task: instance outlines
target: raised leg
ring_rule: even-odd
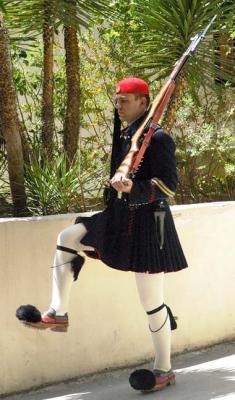
[[[57,248],[54,259],[53,267],[52,290],[52,298],[50,308],[56,311],[56,315],[64,315],[68,311],[68,307],[71,289],[74,278],[72,269],[71,262],[81,250],[90,248],[84,247],[80,242],[87,232],[85,226],[81,223],[79,223],[68,227],[59,234],[57,240]],[[62,249],[64,248],[68,251]]]
[[[81,223],[67,227],[58,236],[56,250],[53,266],[52,297],[49,309],[43,314],[32,305],[23,305],[18,308],[16,312],[16,317],[26,325],[38,329],[45,329],[49,328],[58,331],[67,331],[68,323],[68,316],[67,314],[71,289],[73,281],[77,279],[77,276],[83,264],[84,260],[78,253],[82,250],[92,250],[94,249],[87,246],[83,246],[80,242],[87,232],[85,226]]]

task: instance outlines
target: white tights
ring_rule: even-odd
[[[59,250],[56,250],[53,267],[52,301],[50,307],[56,311],[57,315],[64,315],[68,310],[69,298],[73,280],[73,274],[71,268],[70,262],[76,255]],[[171,367],[170,357],[171,347],[171,333],[169,317],[167,319],[167,310],[165,306],[161,311],[148,315],[149,325],[151,332],[155,353],[155,359],[153,368],[168,371]],[[146,312],[156,309],[164,303],[164,273],[151,274],[143,273],[135,273],[137,287],[141,303]],[[82,245],[80,242],[87,232],[85,226],[81,223],[67,227],[58,235],[57,244],[80,252],[82,250],[92,250],[92,248]]]
[[[171,333],[170,320],[165,306],[161,311],[148,315],[149,324],[155,352],[155,359],[153,368],[165,371],[168,371],[171,367],[170,352],[171,354]],[[164,302],[164,272],[155,274],[139,273],[135,273],[137,287],[139,294],[140,300],[144,309],[146,312],[151,311],[161,306]]]

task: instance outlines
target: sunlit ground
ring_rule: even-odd
[[[198,387],[198,392],[201,393],[201,399],[212,400],[220,400],[224,399],[229,400],[235,400],[235,354],[227,357],[217,359],[204,363],[176,370],[178,377],[178,382],[186,382],[192,387],[192,391],[190,400],[198,397],[194,397],[194,392]]]
[[[133,369],[124,369],[93,376],[59,384],[44,388],[36,391],[7,397],[7,400],[145,400],[181,400],[235,400],[235,354],[231,355],[235,346],[231,343],[229,353],[225,351],[226,345],[217,346],[223,351],[217,351],[216,348],[197,351],[176,356],[173,362],[176,366],[181,366],[181,368],[175,368],[176,376],[176,385],[170,387],[160,392],[148,394],[147,397],[134,390],[130,387],[128,382],[129,374]],[[139,368],[151,368],[151,364],[144,365]],[[202,362],[209,359],[212,361]],[[225,353],[229,355],[224,357]]]
[[[44,400],[81,400],[85,399],[85,395],[89,394],[91,392],[86,392],[88,393],[78,393],[68,394],[63,396],[48,398]]]
[[[206,373],[212,373],[216,371],[221,373],[222,376],[223,374],[223,379],[235,381],[235,356],[233,355],[227,357],[221,358],[208,362],[188,367],[187,368],[177,369],[176,372],[181,374],[182,375],[188,374],[193,372],[196,373],[200,372],[201,373],[205,372]]]
[[[205,400],[235,400],[235,357],[234,355],[222,358],[184,368],[176,369],[177,379],[177,384],[174,388],[170,388],[160,393],[148,395],[148,399],[155,397],[160,400],[177,400],[181,400],[185,399],[190,400],[196,399]],[[127,378],[124,385],[119,388],[119,384],[114,377],[112,384],[106,385],[102,381],[97,388],[98,380],[95,388],[91,382],[86,385],[91,387],[92,391],[88,392],[73,393],[60,396],[43,398],[43,400],[116,400],[122,399],[124,400],[138,398],[139,393],[132,391],[128,386]],[[123,376],[121,380],[123,381]]]

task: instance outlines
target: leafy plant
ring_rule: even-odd
[[[168,73],[164,66],[173,64],[177,53],[165,54],[168,41],[175,40],[175,35],[171,36],[170,29],[162,35],[159,31],[159,49],[152,55],[145,52],[151,50],[149,32],[156,31],[156,25],[149,27],[137,11],[139,2],[123,0],[112,0],[113,9],[124,17],[110,24],[99,17],[96,30],[83,32],[80,39],[81,107],[81,132],[75,165],[66,170],[67,164],[66,158],[63,154],[63,126],[65,118],[65,103],[66,80],[64,55],[56,35],[54,79],[54,110],[55,124],[54,147],[54,160],[43,165],[40,152],[41,108],[40,102],[42,87],[41,71],[42,65],[42,45],[37,41],[33,50],[19,50],[15,46],[13,54],[14,76],[19,95],[18,100],[22,129],[25,133],[26,158],[25,163],[28,203],[31,213],[35,215],[93,210],[102,207],[102,191],[109,174],[109,168],[113,115],[113,99],[116,82],[126,76],[136,74],[141,77],[150,76],[153,70],[144,68],[140,59],[133,62],[129,55],[137,54],[138,59],[140,46],[142,55],[156,66],[155,72],[163,72],[162,78]],[[183,104],[177,115],[177,120],[173,132],[177,142],[178,154],[178,167],[180,179],[176,201],[179,203],[234,199],[234,146],[232,137],[233,125],[233,117],[232,88],[227,88],[225,93],[221,89],[219,98],[203,85],[195,91],[200,98],[200,102],[196,103],[191,95],[185,96]],[[161,80],[151,82],[153,94],[161,87]],[[180,54],[192,34],[188,31],[188,35],[177,50]],[[168,2],[154,2],[154,6],[161,4],[170,12]],[[152,0],[147,0],[141,7],[148,7]],[[204,5],[204,0],[197,1],[197,7]],[[232,18],[230,22],[229,32],[233,32]],[[159,65],[164,61],[163,71]],[[146,40],[146,46],[139,45]],[[171,0],[175,7],[178,2]],[[178,12],[183,12],[178,4]],[[157,25],[159,29],[164,25],[162,20],[162,25]],[[182,28],[178,33],[183,36]],[[186,2],[191,7],[192,2]],[[202,20],[198,26],[202,27]]]
[[[177,123],[175,132],[175,136],[177,145],[177,151],[179,182],[176,200],[179,203],[184,203],[226,200],[235,200],[235,146],[232,128],[234,124],[234,110],[233,101],[228,93],[226,105],[228,107],[223,109],[223,118],[218,118],[218,110],[222,106],[219,104],[214,105],[214,110],[208,110],[208,115],[202,119],[203,114],[202,109],[194,104],[190,96],[186,97],[183,105],[177,114]]]
[[[80,152],[80,156],[76,158],[76,161],[68,170],[66,156],[62,153],[58,153],[52,161],[47,160],[42,162],[39,146],[35,145],[33,152],[33,157],[30,163],[26,165],[25,170],[26,190],[29,210],[34,215],[44,215],[73,212],[86,211],[90,209],[96,209],[102,206],[102,191],[104,182],[107,178],[105,164],[99,159],[98,150],[91,150],[92,143],[88,143]]]
[[[234,3],[229,0],[195,0],[191,1],[185,0],[157,0],[146,0],[143,13],[143,6],[138,1],[134,2],[139,21],[139,28],[134,33],[136,40],[139,40],[139,45],[132,57],[135,62],[138,62],[138,68],[147,71],[149,75],[156,79],[166,78],[172,70],[175,63],[189,45],[192,37],[206,26],[216,13],[217,17],[213,24],[209,33],[198,49],[196,54],[185,67],[188,85],[194,89],[195,95],[198,87],[208,85],[211,87],[215,74],[223,79],[227,79],[234,83],[234,64],[232,58],[227,57],[225,50],[229,51],[229,34],[227,38],[228,41],[221,43],[221,48],[216,50],[216,44],[214,40],[213,33],[219,33],[220,36],[231,31],[231,24],[234,28]],[[223,69],[220,64],[221,57],[223,57]]]

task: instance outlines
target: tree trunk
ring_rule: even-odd
[[[9,39],[7,31],[4,25],[3,17],[0,14],[0,96],[0,110],[2,130],[6,144],[8,165],[8,169],[11,193],[13,202],[15,216],[21,216],[26,214],[26,195],[24,185],[24,172],[22,148],[20,133],[20,129],[17,111],[17,105],[15,89],[12,74],[12,70],[10,54]]]
[[[20,125],[20,134],[22,146],[22,150],[23,156],[24,164],[30,164],[30,155],[32,154],[32,150],[31,149],[25,133],[24,127],[21,123]]]
[[[72,27],[65,27],[64,36],[65,47],[66,55],[66,67],[67,89],[67,101],[66,114],[64,128],[64,149],[67,156],[68,161],[69,165],[73,162],[77,151],[80,123],[80,85],[79,62],[79,49],[77,35],[77,31]]]
[[[4,151],[5,147],[5,140],[3,134],[3,127],[1,119],[1,112],[0,115],[0,152],[1,150]],[[1,97],[0,100],[1,102]],[[1,108],[1,104],[0,106]]]
[[[162,125],[165,130],[169,133],[171,132],[172,128],[173,127],[176,120],[176,113],[181,105],[186,87],[186,82],[184,74],[182,74],[177,80],[176,88],[175,89],[172,97],[167,108],[166,113],[163,119]]]
[[[53,82],[53,63],[54,65],[53,53],[54,29],[48,20],[48,16],[50,16],[50,5],[48,1],[49,0],[45,0],[45,9],[44,13],[45,17],[43,29],[43,47],[44,45],[43,54],[43,82],[42,105],[42,155],[43,159],[51,159],[53,155],[53,145],[54,123],[54,115],[53,92],[54,85]]]

